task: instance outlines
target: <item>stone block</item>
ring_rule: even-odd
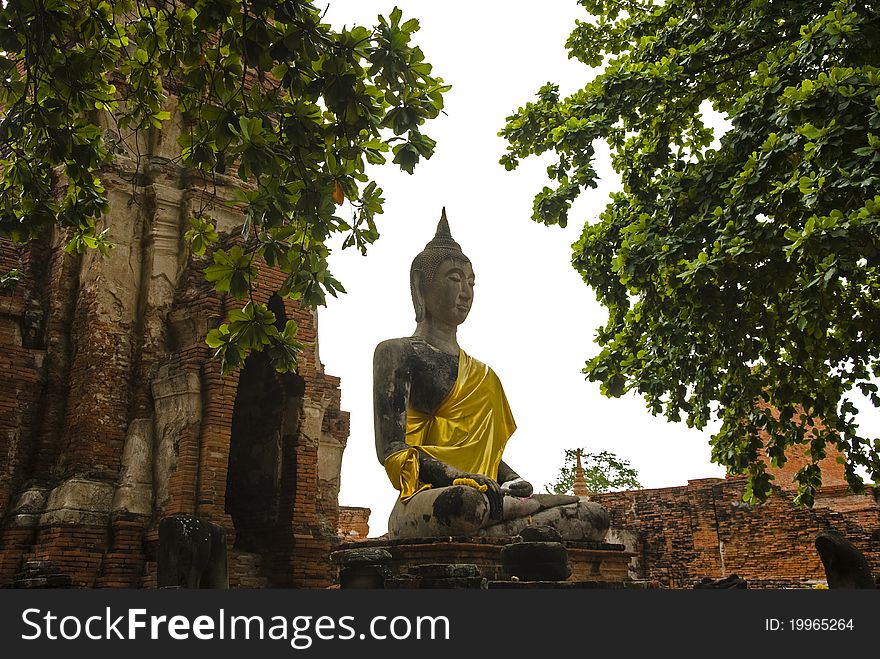
[[[108,524],[114,487],[111,483],[75,477],[63,482],[51,491],[47,502],[46,509],[40,520],[41,526],[69,525],[99,527]]]
[[[501,558],[505,573],[511,577],[516,577],[522,581],[564,581],[570,576],[572,571],[568,561],[568,555],[565,545],[560,542],[520,542],[507,545],[501,550]]]

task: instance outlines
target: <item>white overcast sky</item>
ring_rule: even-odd
[[[651,417],[640,398],[607,399],[580,373],[586,359],[597,351],[592,339],[607,315],[570,264],[571,244],[577,240],[585,221],[595,221],[616,181],[607,158],[598,163],[604,185],[583,195],[574,208],[568,229],[538,225],[530,219],[533,195],[546,183],[545,162],[531,159],[510,173],[497,163],[506,145],[497,134],[507,116],[533,98],[542,84],[553,80],[566,94],[582,87],[590,69],[568,57],[563,44],[578,18],[587,16],[574,0],[552,0],[548,2],[423,2],[398,0],[405,18],[417,17],[422,25],[415,38],[438,74],[453,87],[446,97],[446,112],[424,129],[438,142],[434,158],[420,163],[412,176],[386,166],[375,173],[387,201],[379,226],[381,237],[364,258],[356,250],[335,251],[330,267],[349,292],[319,310],[319,355],[328,373],[342,377],[342,407],[351,414],[351,433],[343,458],[340,505],[370,507],[370,535],[382,535],[396,495],[375,455],[372,416],[372,354],[377,343],[388,338],[411,335],[415,327],[407,277],[412,259],[433,235],[442,207],[446,207],[452,234],[473,262],[477,281],[473,310],[458,332],[462,349],[493,367],[503,383],[518,426],[505,451],[505,461],[540,490],[555,479],[566,448],[585,447],[594,452],[609,450],[632,463],[645,487],[684,485],[689,479],[722,476],[725,470],[710,462],[709,434]],[[391,0],[333,0],[325,17],[332,25],[373,25],[378,14],[388,15],[395,5]]]
[[[724,476],[724,469],[710,461],[709,435],[716,426],[700,431],[650,415],[637,395],[608,400],[580,373],[586,359],[596,353],[594,334],[607,315],[570,264],[571,244],[577,240],[585,222],[594,222],[619,182],[605,154],[597,162],[603,185],[584,193],[572,209],[569,228],[545,227],[530,220],[533,196],[546,182],[546,160],[529,159],[511,173],[498,164],[506,143],[497,134],[507,116],[532,99],[544,82],[555,82],[565,95],[585,85],[591,70],[567,56],[564,44],[577,19],[586,19],[587,13],[573,0],[550,0],[544,3],[491,0],[481,2],[397,0],[405,18],[419,18],[422,29],[414,36],[438,74],[453,87],[446,97],[445,113],[424,128],[438,142],[434,158],[420,163],[411,177],[390,165],[374,171],[386,199],[384,215],[378,217],[381,237],[364,258],[356,250],[335,251],[329,265],[349,292],[319,310],[319,355],[328,373],[342,378],[342,407],[351,414],[351,433],[343,458],[340,505],[370,507],[370,536],[382,535],[396,495],[375,455],[372,416],[372,354],[377,343],[388,338],[411,335],[415,327],[408,282],[409,264],[434,233],[442,206],[446,207],[452,234],[472,261],[477,281],[472,312],[459,331],[459,343],[466,352],[492,366],[502,381],[518,425],[505,453],[505,461],[540,490],[557,476],[565,448],[585,447],[592,452],[611,450],[638,470],[642,485],[649,488],[684,485],[691,479]],[[390,0],[333,0],[325,17],[332,25],[374,25],[377,14],[388,15],[396,4]]]

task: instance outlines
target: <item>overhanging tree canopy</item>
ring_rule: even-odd
[[[334,32],[311,3],[297,0],[3,0],[0,17],[0,236],[26,242],[56,223],[69,231],[68,252],[82,252],[88,248],[110,249],[103,218],[109,205],[100,174],[120,150],[136,156],[138,133],[158,129],[171,117],[166,101],[173,93],[188,125],[180,141],[182,165],[209,179],[227,167],[245,183],[240,200],[245,213],[244,245],[216,251],[206,273],[218,290],[248,301],[258,257],[289,274],[280,292],[314,306],[343,288],[328,271],[326,241],[332,234],[345,233],[345,245],[365,250],[378,236],[374,216],[382,211],[381,191],[365,172],[367,164],[385,164],[387,153],[406,172],[433,153],[434,141],[420,131],[423,124],[441,111],[445,87],[410,38],[420,27],[415,19],[404,21],[398,8],[371,29],[354,25]],[[267,349],[278,370],[294,369],[297,349],[295,323],[279,331],[268,308],[251,300],[208,336],[227,369],[237,366],[249,349]],[[195,254],[202,254],[218,237],[208,215],[196,215],[187,234]],[[354,208],[350,221],[336,216],[336,209],[346,198]],[[111,140],[101,126],[109,120],[115,135]]]
[[[832,444],[846,453],[846,479],[855,490],[862,488],[859,465],[880,482],[880,440],[867,438],[858,429],[856,407],[847,395],[858,389],[880,407],[875,378],[880,375],[880,60],[880,7],[873,2],[774,0],[703,2],[676,0],[661,2],[580,0],[593,18],[578,24],[566,43],[571,56],[604,69],[581,90],[563,100],[552,83],[509,119],[501,134],[510,142],[502,162],[510,170],[529,155],[551,152],[557,157],[547,171],[553,183],[535,196],[533,220],[565,226],[571,202],[587,187],[596,187],[593,142],[606,139],[624,186],[574,246],[573,263],[610,313],[607,324],[596,333],[601,352],[587,363],[585,373],[612,397],[634,389],[644,396],[651,412],[701,428],[716,414],[723,424],[712,440],[714,460],[736,473],[749,473],[748,497],[763,498],[771,491],[761,454],[782,465],[788,449],[807,450],[813,461],[798,472],[798,501],[810,505],[822,477],[817,462]],[[732,124],[716,148],[700,107],[708,102]],[[764,447],[758,430],[770,432]]]

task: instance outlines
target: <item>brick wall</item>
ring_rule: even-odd
[[[813,510],[794,506],[792,490],[775,487],[773,496],[764,503],[753,507],[742,502],[746,478],[691,480],[687,486],[600,494],[590,497],[610,510],[613,528],[631,530],[637,537],[637,573],[639,578],[656,580],[668,587],[687,587],[705,577],[718,579],[735,573],[757,587],[796,587],[824,581],[826,575],[813,543],[818,532],[831,529],[841,532],[863,552],[875,571],[880,571],[880,538],[872,539],[880,528],[880,506],[877,492],[870,488],[865,495],[848,494],[839,486],[822,489]]]
[[[368,508],[362,507],[339,507],[339,517],[338,532],[341,538],[345,541],[361,540],[369,537],[369,518],[372,511]]]
[[[786,463],[780,467],[775,467],[765,458],[767,472],[773,476],[773,484],[787,490],[796,489],[797,485],[794,478],[798,471],[805,466],[813,462],[807,455],[807,447],[799,445],[790,448],[786,455]],[[846,487],[844,465],[836,461],[843,454],[834,447],[827,446],[827,456],[818,462],[821,471],[823,487]],[[766,433],[762,431],[762,435],[766,444],[767,439]]]
[[[6,513],[15,490],[24,479],[28,462],[32,452],[31,439],[36,410],[36,402],[44,377],[43,365],[45,354],[43,350],[26,345],[27,330],[26,323],[28,307],[27,292],[33,283],[26,275],[24,280],[17,284],[0,289],[0,371],[5,376],[0,379],[0,462],[5,466],[0,472],[0,518]],[[8,243],[0,242],[0,274],[16,269],[27,274],[27,250],[17,249]]]

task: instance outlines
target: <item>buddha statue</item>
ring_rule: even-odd
[[[377,346],[374,356],[374,421],[377,457],[400,495],[389,517],[388,538],[463,536],[515,536],[529,525],[554,527],[565,540],[604,540],[610,521],[602,506],[576,496],[534,494],[532,485],[502,459],[504,448],[517,427],[496,372],[461,349],[457,341],[457,327],[467,319],[473,301],[475,280],[472,264],[451,236],[444,208],[434,237],[412,263],[410,281],[417,326],[412,336],[387,340]]]

